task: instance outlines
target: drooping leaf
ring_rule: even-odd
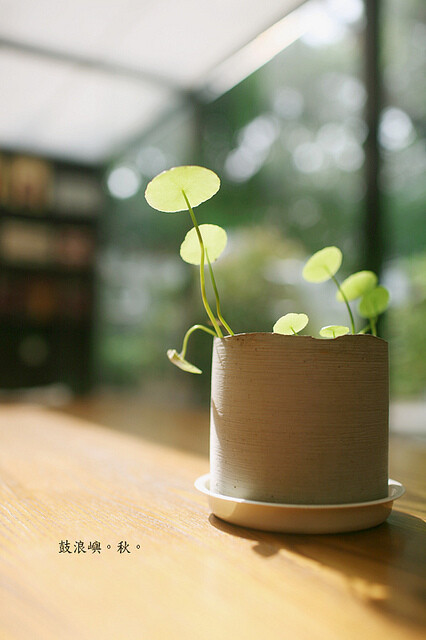
[[[307,315],[303,313],[288,313],[277,320],[273,327],[273,332],[286,335],[293,335],[297,333],[303,329],[308,323],[309,319]]]
[[[183,358],[181,356],[175,349],[169,349],[167,352],[167,356],[172,363],[184,371],[196,374],[200,374],[203,372],[199,368],[193,365]]]
[[[330,338],[336,338],[345,335],[349,332],[349,328],[345,326],[337,325],[331,325],[321,328],[319,333],[321,337]]]
[[[377,284],[377,275],[371,271],[361,271],[351,275],[347,278],[344,281],[340,286],[348,301],[354,300],[364,295],[368,291],[374,288]],[[336,295],[336,300],[343,302],[344,298],[339,290]]]
[[[204,246],[208,253],[209,260],[212,263],[221,255],[225,248],[227,243],[227,235],[225,230],[221,227],[217,225],[207,224],[201,224],[199,228],[203,241]],[[184,240],[181,245],[180,250],[180,255],[185,262],[196,265],[200,265],[201,259],[201,249],[196,229],[192,228],[186,235]]]
[[[302,272],[303,278],[309,282],[323,282],[330,279],[340,268],[342,261],[342,252],[336,246],[329,246],[315,253],[306,263]]]
[[[365,293],[358,306],[358,313],[364,318],[370,319],[375,318],[385,311],[388,307],[390,296],[389,291],[383,286],[380,285],[375,288]]]
[[[220,189],[220,179],[214,172],[206,168],[198,166],[177,166],[161,173],[151,180],[147,186],[145,193],[145,197],[150,206],[160,211],[165,212],[172,213],[189,209],[182,192],[184,190],[190,204],[193,208],[212,197]]]

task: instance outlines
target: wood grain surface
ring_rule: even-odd
[[[0,409],[0,639],[5,640],[213,639],[222,638],[310,640],[374,639],[405,640],[425,638],[426,623],[424,611],[425,583],[425,445],[419,439],[391,438],[391,475],[405,484],[408,492],[397,504],[388,522],[368,531],[341,535],[303,536],[266,533],[230,526],[209,515],[205,497],[193,490],[193,479],[207,471],[208,413],[150,408],[135,403],[108,400],[71,407],[68,414],[29,406],[5,406]],[[70,543],[70,553],[59,553],[61,541]],[[101,554],[87,548],[93,542],[100,542]],[[74,552],[82,541],[86,553]]]

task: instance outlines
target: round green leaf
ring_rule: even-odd
[[[288,313],[280,318],[275,324],[273,328],[273,332],[286,335],[293,335],[297,333],[303,329],[308,323],[309,319],[307,315],[302,313]]]
[[[193,365],[183,358],[181,356],[175,349],[169,349],[167,352],[167,356],[171,362],[181,369],[188,372],[196,374],[200,374],[203,372],[199,368]]]
[[[354,300],[360,297],[377,285],[377,275],[371,271],[361,271],[351,275],[340,285],[342,290],[348,301]],[[336,300],[343,302],[344,298],[339,290],[336,295]]]
[[[319,333],[321,337],[330,338],[336,338],[345,335],[349,332],[349,328],[345,326],[335,325],[331,325],[321,328]]]
[[[367,319],[375,318],[385,311],[388,306],[390,297],[389,292],[384,286],[378,286],[377,287],[365,293],[358,306],[359,315]]]
[[[147,186],[145,193],[145,197],[149,205],[155,209],[164,212],[172,213],[189,209],[182,192],[184,191],[188,199],[190,204],[193,208],[212,197],[220,189],[220,179],[214,172],[206,168],[198,166],[177,166],[161,173],[151,180]]]
[[[327,247],[315,253],[306,263],[302,272],[303,278],[309,282],[323,282],[330,279],[338,270],[340,268],[342,261],[342,252],[335,245],[330,247]]]
[[[227,235],[225,230],[218,225],[206,224],[201,224],[199,228],[203,241],[204,246],[207,252],[210,262],[214,262],[223,252],[227,243]],[[185,262],[196,265],[200,265],[201,259],[201,249],[196,229],[192,228],[186,235],[184,240],[181,245],[180,250],[180,255]]]

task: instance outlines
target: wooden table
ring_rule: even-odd
[[[194,478],[208,471],[207,446],[208,417],[204,412],[166,411],[131,404],[104,403],[75,407],[69,414],[28,406],[5,406],[0,409],[1,458],[0,463],[1,522],[0,533],[0,639],[19,640],[248,639],[407,640],[425,637],[425,538],[424,507],[425,445],[411,438],[394,438],[391,445],[391,476],[403,482],[408,490],[386,523],[368,531],[340,535],[306,536],[274,534],[234,527],[209,516],[206,498],[193,489]]]

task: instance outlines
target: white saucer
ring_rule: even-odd
[[[311,534],[355,531],[372,527],[384,522],[391,513],[393,501],[401,497],[405,492],[403,485],[397,481],[389,479],[389,487],[388,496],[382,499],[359,503],[320,505],[310,505],[271,503],[255,501],[231,497],[211,492],[209,486],[210,474],[205,474],[195,481],[195,488],[208,496],[210,509],[215,516],[235,525],[268,531]]]

